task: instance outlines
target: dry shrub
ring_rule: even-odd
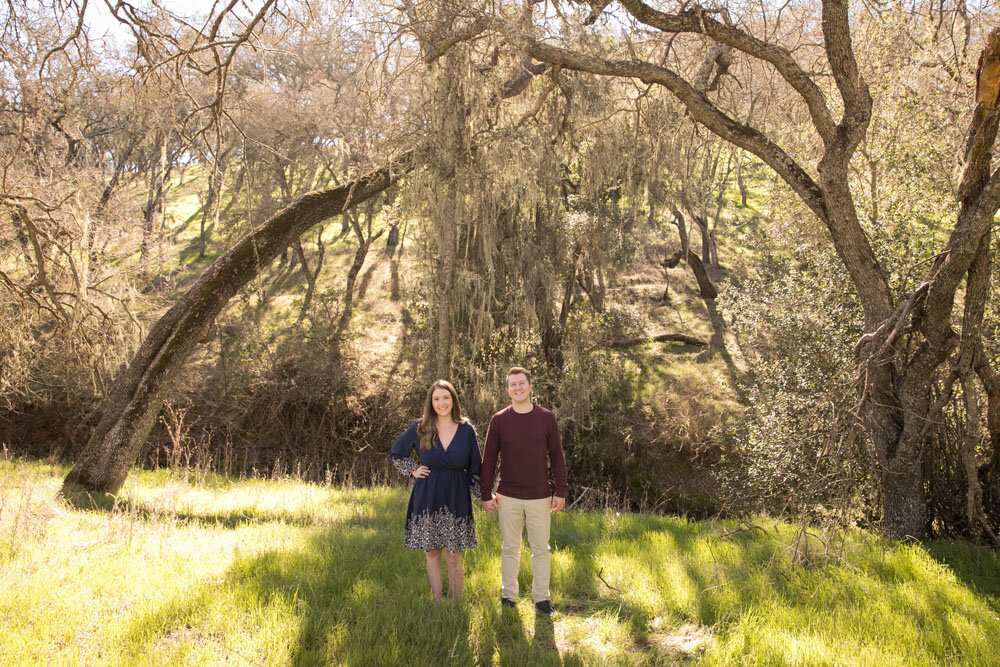
[[[721,415],[704,404],[705,387],[699,387],[676,401],[673,390],[664,405],[656,402],[665,398],[660,389],[650,392],[643,370],[644,358],[608,348],[600,342],[614,340],[626,329],[619,315],[595,319],[578,318],[565,350],[565,371],[553,385],[558,389],[557,414],[560,420],[573,492],[582,505],[615,506],[648,511],[677,512],[700,517],[719,512],[718,484],[711,469],[720,457],[714,433]]]
[[[126,199],[105,208],[99,217],[93,214],[103,184],[95,171],[81,169],[72,174],[46,180],[25,174],[29,167],[14,160],[8,169],[22,172],[19,187],[30,194],[11,194],[0,207],[0,293],[4,294],[0,306],[0,437],[20,450],[44,455],[53,450],[71,451],[80,442],[93,411],[106,392],[111,378],[132,356],[142,332],[135,312],[140,304],[126,260],[137,248],[137,236],[129,231],[133,208]]]

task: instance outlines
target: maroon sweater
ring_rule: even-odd
[[[497,493],[519,499],[537,499],[552,496],[553,492],[550,482],[550,470],[555,482],[554,496],[565,498],[567,491],[567,475],[564,455],[557,423],[553,412],[535,405],[530,413],[516,413],[511,405],[493,415],[486,438],[480,480],[482,499],[486,501],[492,499],[493,484],[499,457],[500,477]]]

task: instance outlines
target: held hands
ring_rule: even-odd
[[[426,466],[420,465],[413,471],[412,476],[415,478],[422,478],[427,477],[430,473],[430,469]]]
[[[561,498],[556,496],[552,496],[551,501],[551,512],[558,512],[562,510],[565,505],[565,498]]]
[[[500,508],[500,498],[495,496],[492,500],[482,502],[482,508],[484,512],[491,512]],[[556,496],[552,496],[551,501],[550,508],[552,512],[558,512],[564,509],[565,503],[565,498],[561,498]]]

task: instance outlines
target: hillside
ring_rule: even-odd
[[[302,307],[308,283],[295,252],[262,272],[261,278],[231,301],[176,383],[167,403],[186,411],[182,425],[167,411],[143,460],[165,464],[163,450],[180,448],[189,463],[228,474],[300,468],[310,480],[324,480],[331,470],[377,468],[395,430],[416,416],[425,386],[429,286],[422,283],[425,240],[416,221],[401,222],[401,243],[390,256],[381,237],[370,248],[353,291],[353,314],[338,342],[341,365],[333,363],[333,327],[343,307],[346,278],[358,241],[334,218],[302,238],[303,254],[311,271],[316,268],[322,243],[322,267],[316,275],[311,306]],[[736,385],[740,354],[715,303],[701,298],[691,270],[683,263],[667,270],[661,262],[679,247],[676,228],[666,220],[641,230],[642,243],[608,285],[600,309],[579,295],[576,314],[603,337],[567,340],[568,369],[563,379],[552,377],[537,363],[536,395],[542,404],[557,408],[564,424],[586,422],[578,429],[586,444],[567,438],[568,456],[579,465],[592,458],[594,448],[625,453],[618,471],[596,468],[576,486],[632,503],[703,515],[718,511],[717,484],[711,471],[721,452],[720,433],[741,414]],[[205,177],[196,164],[172,181],[164,211],[154,275],[143,290],[150,308],[141,316],[148,327],[250,223],[241,221],[224,236],[214,233],[204,258],[198,256],[198,224]],[[474,375],[456,378],[467,413],[483,434],[490,415],[508,400],[499,384],[473,370]],[[723,224],[717,232],[724,269],[709,269],[720,286],[734,269],[727,261],[743,252],[739,238]],[[646,342],[610,350],[612,341],[664,333],[680,334],[707,342],[707,346],[668,342]],[[757,200],[742,210],[730,202],[726,221],[755,220]],[[333,407],[333,374],[345,383],[347,414]],[[638,472],[627,462],[641,449],[645,466]],[[355,441],[343,452],[344,428]],[[533,340],[521,350],[538,356]],[[504,367],[521,359],[505,358],[494,363]],[[595,414],[607,423],[594,429]],[[602,485],[603,472],[617,476]],[[385,211],[375,228],[386,227]]]

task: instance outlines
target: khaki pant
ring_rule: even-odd
[[[550,577],[550,551],[549,547],[551,499],[547,498],[526,500],[497,495],[499,506],[499,528],[502,539],[501,574],[502,584],[502,597],[513,600],[517,599],[519,591],[518,580],[522,533],[522,529],[526,524],[528,543],[531,551],[532,569],[532,596],[535,603],[550,599],[549,587]]]

